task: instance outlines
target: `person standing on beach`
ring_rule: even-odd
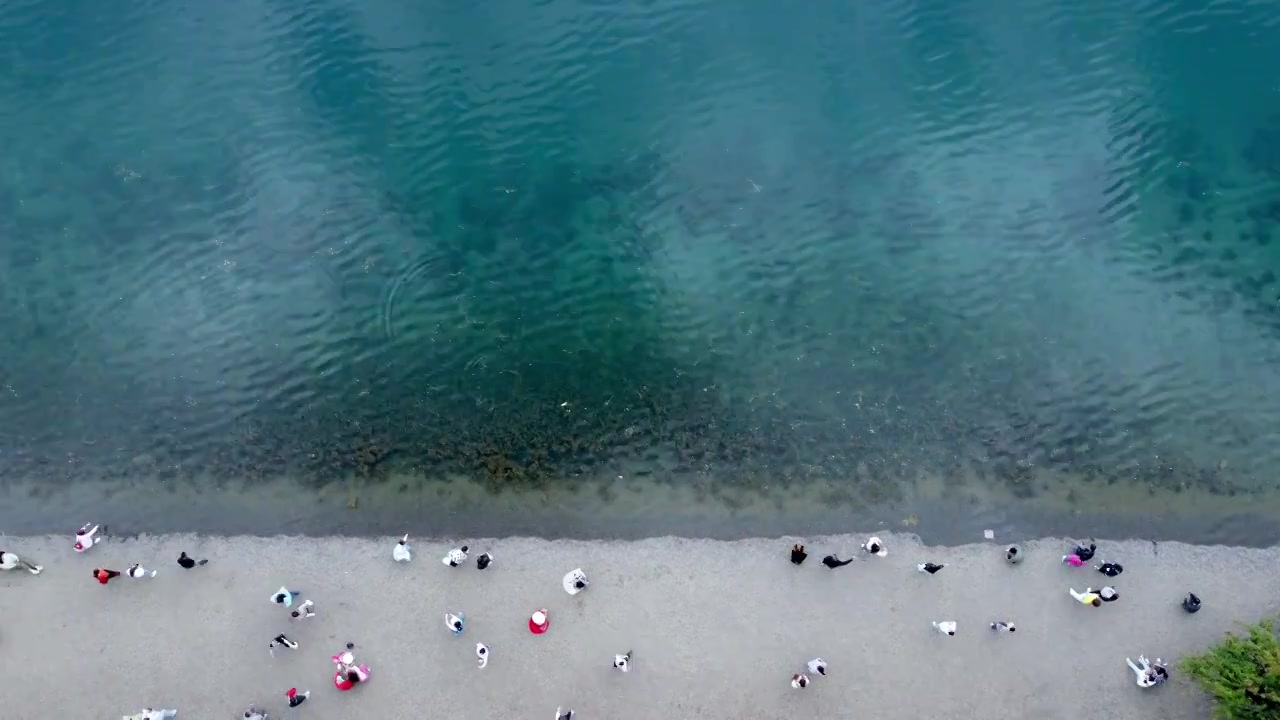
[[[827,673],[827,665],[826,661],[819,657],[811,660],[807,663],[807,667],[810,673],[814,673],[825,677]]]
[[[918,564],[917,567],[918,572],[930,574],[931,575],[935,574],[946,566],[942,564],[937,564],[930,562],[925,562],[927,563]]]
[[[36,565],[22,559],[17,555],[11,552],[0,551],[0,570],[27,569],[30,573],[38,575],[43,571],[42,566]]]
[[[1016,631],[1015,623],[1004,621],[995,621],[990,624],[990,627],[995,631],[1003,633],[1011,633]]]
[[[290,615],[292,619],[299,620],[303,620],[314,617],[316,614],[311,608],[314,604],[313,600],[308,599],[301,604],[296,610],[291,611]]]
[[[451,549],[442,559],[443,564],[456,568],[466,561],[467,557],[468,546],[464,545],[459,548]]]
[[[281,646],[291,650],[295,650],[299,647],[298,643],[288,638],[285,634],[281,633],[274,637],[269,646],[269,651],[274,658],[274,651],[276,647]]]
[[[629,661],[632,653],[629,649],[625,654],[615,655],[613,663],[614,668],[624,673],[629,672]]]
[[[477,569],[482,570],[488,569],[494,561],[494,557],[490,552],[485,552],[478,557],[476,563]]]
[[[832,569],[845,566],[853,562],[853,558],[845,560],[840,560],[835,554],[830,554],[823,558],[822,562],[827,568]]]
[[[801,673],[797,673],[793,675],[791,683],[792,687],[796,689],[803,689],[807,688],[810,682],[809,677]]]
[[[149,571],[139,564],[135,563],[128,568],[126,572],[129,577],[136,579],[140,579],[150,577],[154,578],[157,574],[157,571],[153,570]]]
[[[1011,564],[1017,564],[1021,562],[1023,558],[1023,555],[1019,547],[1015,545],[1011,545],[1006,548],[1006,561]]]
[[[1083,594],[1077,592],[1073,588],[1069,589],[1070,595],[1078,602],[1095,607],[1100,607],[1103,602],[1099,595],[1088,590]]]
[[[98,582],[103,585],[107,585],[110,579],[120,576],[120,572],[107,569],[97,568],[93,570],[93,575]]]
[[[300,591],[292,590],[292,591],[283,586],[271,596],[271,602],[282,605],[286,607],[292,607],[294,600],[300,595]]]
[[[183,550],[177,560],[177,562],[183,569],[192,569],[197,566],[201,566],[206,565],[209,561],[205,559],[196,560],[192,558]]]
[[[393,548],[393,560],[402,563],[410,562],[412,559],[411,548],[407,543],[409,535],[405,534]]]
[[[1115,577],[1119,575],[1123,572],[1123,567],[1117,563],[1105,562],[1095,568],[1101,573],[1109,577]]]
[[[796,542],[793,546],[790,552],[790,560],[792,564],[801,565],[807,557],[804,545]]]
[[[564,576],[562,580],[562,585],[564,589],[568,594],[573,595],[579,594],[591,584],[580,567],[571,571]]]
[[[941,634],[949,636],[955,636],[957,628],[957,623],[953,621],[936,621],[931,623],[935,630]]]
[[[887,555],[887,550],[883,542],[879,537],[872,536],[862,545],[862,549],[868,553],[883,557]]]
[[[99,526],[95,524],[87,523],[77,531],[73,547],[77,553],[86,552],[100,542],[106,538],[98,536]],[[105,526],[102,530],[104,537],[106,533]]]

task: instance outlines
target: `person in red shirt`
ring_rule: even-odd
[[[99,568],[93,569],[93,575],[100,584],[107,585],[110,579],[120,576],[120,572]]]

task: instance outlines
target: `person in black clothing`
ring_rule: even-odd
[[[493,561],[493,556],[489,553],[486,552],[478,557],[476,565],[478,569],[483,570],[487,569]]]
[[[917,565],[917,570],[922,573],[935,574],[946,565],[940,564],[936,564],[931,562],[928,562]]]
[[[1182,602],[1183,609],[1188,613],[1195,613],[1200,610],[1202,603],[1201,599],[1193,593],[1188,593],[1188,595]]]
[[[202,566],[208,563],[208,559],[195,560],[187,555],[186,551],[182,551],[176,562],[182,567],[186,569],[191,569],[197,566]]]
[[[1088,547],[1078,544],[1073,548],[1073,553],[1083,561],[1088,561],[1092,559],[1096,552],[1096,544],[1091,542]]]
[[[853,562],[855,559],[840,560],[836,555],[832,554],[824,557],[822,561],[823,564],[830,569],[833,569],[847,565]]]
[[[807,557],[803,544],[796,543],[793,547],[790,554],[790,559],[793,564],[799,565],[803,563]]]
[[[1108,562],[1095,567],[1097,570],[1108,577],[1115,577],[1119,575],[1123,572],[1123,568],[1120,564]]]

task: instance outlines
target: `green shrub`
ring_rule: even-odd
[[[1243,634],[1230,633],[1219,643],[1200,655],[1188,657],[1182,663],[1183,670],[1196,679],[1214,699],[1216,716],[1225,720],[1275,720],[1280,717],[1280,642],[1277,638],[1273,620],[1267,619],[1253,625],[1246,626]]]

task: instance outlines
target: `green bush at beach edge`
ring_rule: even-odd
[[[1215,700],[1215,716],[1227,720],[1274,720],[1280,717],[1280,641],[1277,637],[1273,619],[1265,619],[1256,624],[1245,626],[1242,633],[1227,633],[1223,640],[1202,654],[1188,657],[1182,661],[1183,670],[1196,679]]]

